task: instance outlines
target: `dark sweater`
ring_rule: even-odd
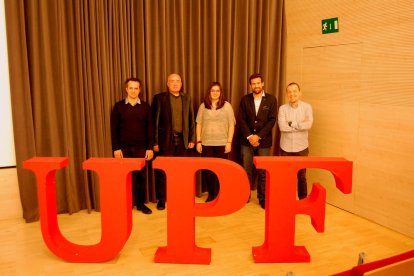
[[[111,129],[112,147],[113,151],[128,147],[134,147],[138,149],[152,149],[154,141],[154,130],[151,110],[149,105],[145,102],[141,100],[141,104],[137,104],[133,106],[130,103],[126,104],[125,99],[116,103],[113,108],[111,115]]]

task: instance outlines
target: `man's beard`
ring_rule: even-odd
[[[262,93],[263,91],[263,89],[258,90],[254,89],[253,92],[253,93],[258,94]]]

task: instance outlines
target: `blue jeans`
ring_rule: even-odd
[[[270,148],[255,148],[248,146],[241,145],[241,150],[240,148],[241,155],[242,165],[247,173],[249,181],[251,188],[253,185],[253,168],[254,170],[253,157],[256,156],[271,156]],[[266,175],[266,170],[257,170],[258,177],[257,188],[257,197],[259,201],[265,200]]]

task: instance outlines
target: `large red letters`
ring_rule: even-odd
[[[158,248],[155,257],[155,262],[208,264],[211,260],[211,248],[200,248],[195,245],[195,216],[216,216],[229,214],[238,210],[244,206],[250,192],[246,173],[239,165],[229,160],[210,158],[157,157],[152,166],[165,171],[167,178],[167,195],[168,199],[167,218],[167,246]],[[83,162],[83,168],[94,171],[99,175],[100,181],[101,220],[102,230],[101,241],[95,245],[80,245],[72,243],[63,237],[58,227],[55,189],[55,171],[68,165],[68,158],[60,157],[36,157],[24,162],[23,166],[33,171],[37,176],[40,219],[43,238],[47,246],[54,254],[67,261],[74,262],[102,262],[112,259],[120,252],[130,235],[132,226],[131,172],[142,168],[146,164],[143,158],[120,159],[110,158],[92,158]],[[296,173],[301,168],[320,168],[332,172],[335,178],[337,188],[344,193],[350,193],[352,186],[352,163],[342,158],[300,157],[254,157],[256,167],[267,170],[265,240],[263,245],[252,249],[255,262],[310,262],[310,257],[305,246],[294,246],[295,222],[295,214],[306,214],[311,216],[312,224],[318,233],[324,231],[325,203],[326,191],[320,184],[314,184],[310,196],[304,200],[296,201]],[[195,186],[196,172],[202,169],[208,169],[215,172],[220,180],[220,192],[216,200],[208,203],[195,203]]]

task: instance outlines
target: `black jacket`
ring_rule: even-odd
[[[155,131],[154,144],[159,146],[160,150],[170,150],[173,146],[173,137],[172,114],[169,93],[171,92],[162,92],[155,95],[152,102],[152,109]],[[195,142],[195,123],[193,106],[189,95],[179,92],[182,99],[183,119],[183,138],[185,147],[187,148],[189,142]]]
[[[259,142],[260,143],[259,147],[271,147],[273,141],[272,134],[272,130],[277,120],[277,99],[272,95],[265,93],[265,95],[262,99],[257,116],[256,116],[253,93],[249,93],[242,98],[240,104],[237,119],[237,124],[240,131],[240,141],[241,145],[249,146],[250,144],[246,137],[255,134],[261,138]]]

